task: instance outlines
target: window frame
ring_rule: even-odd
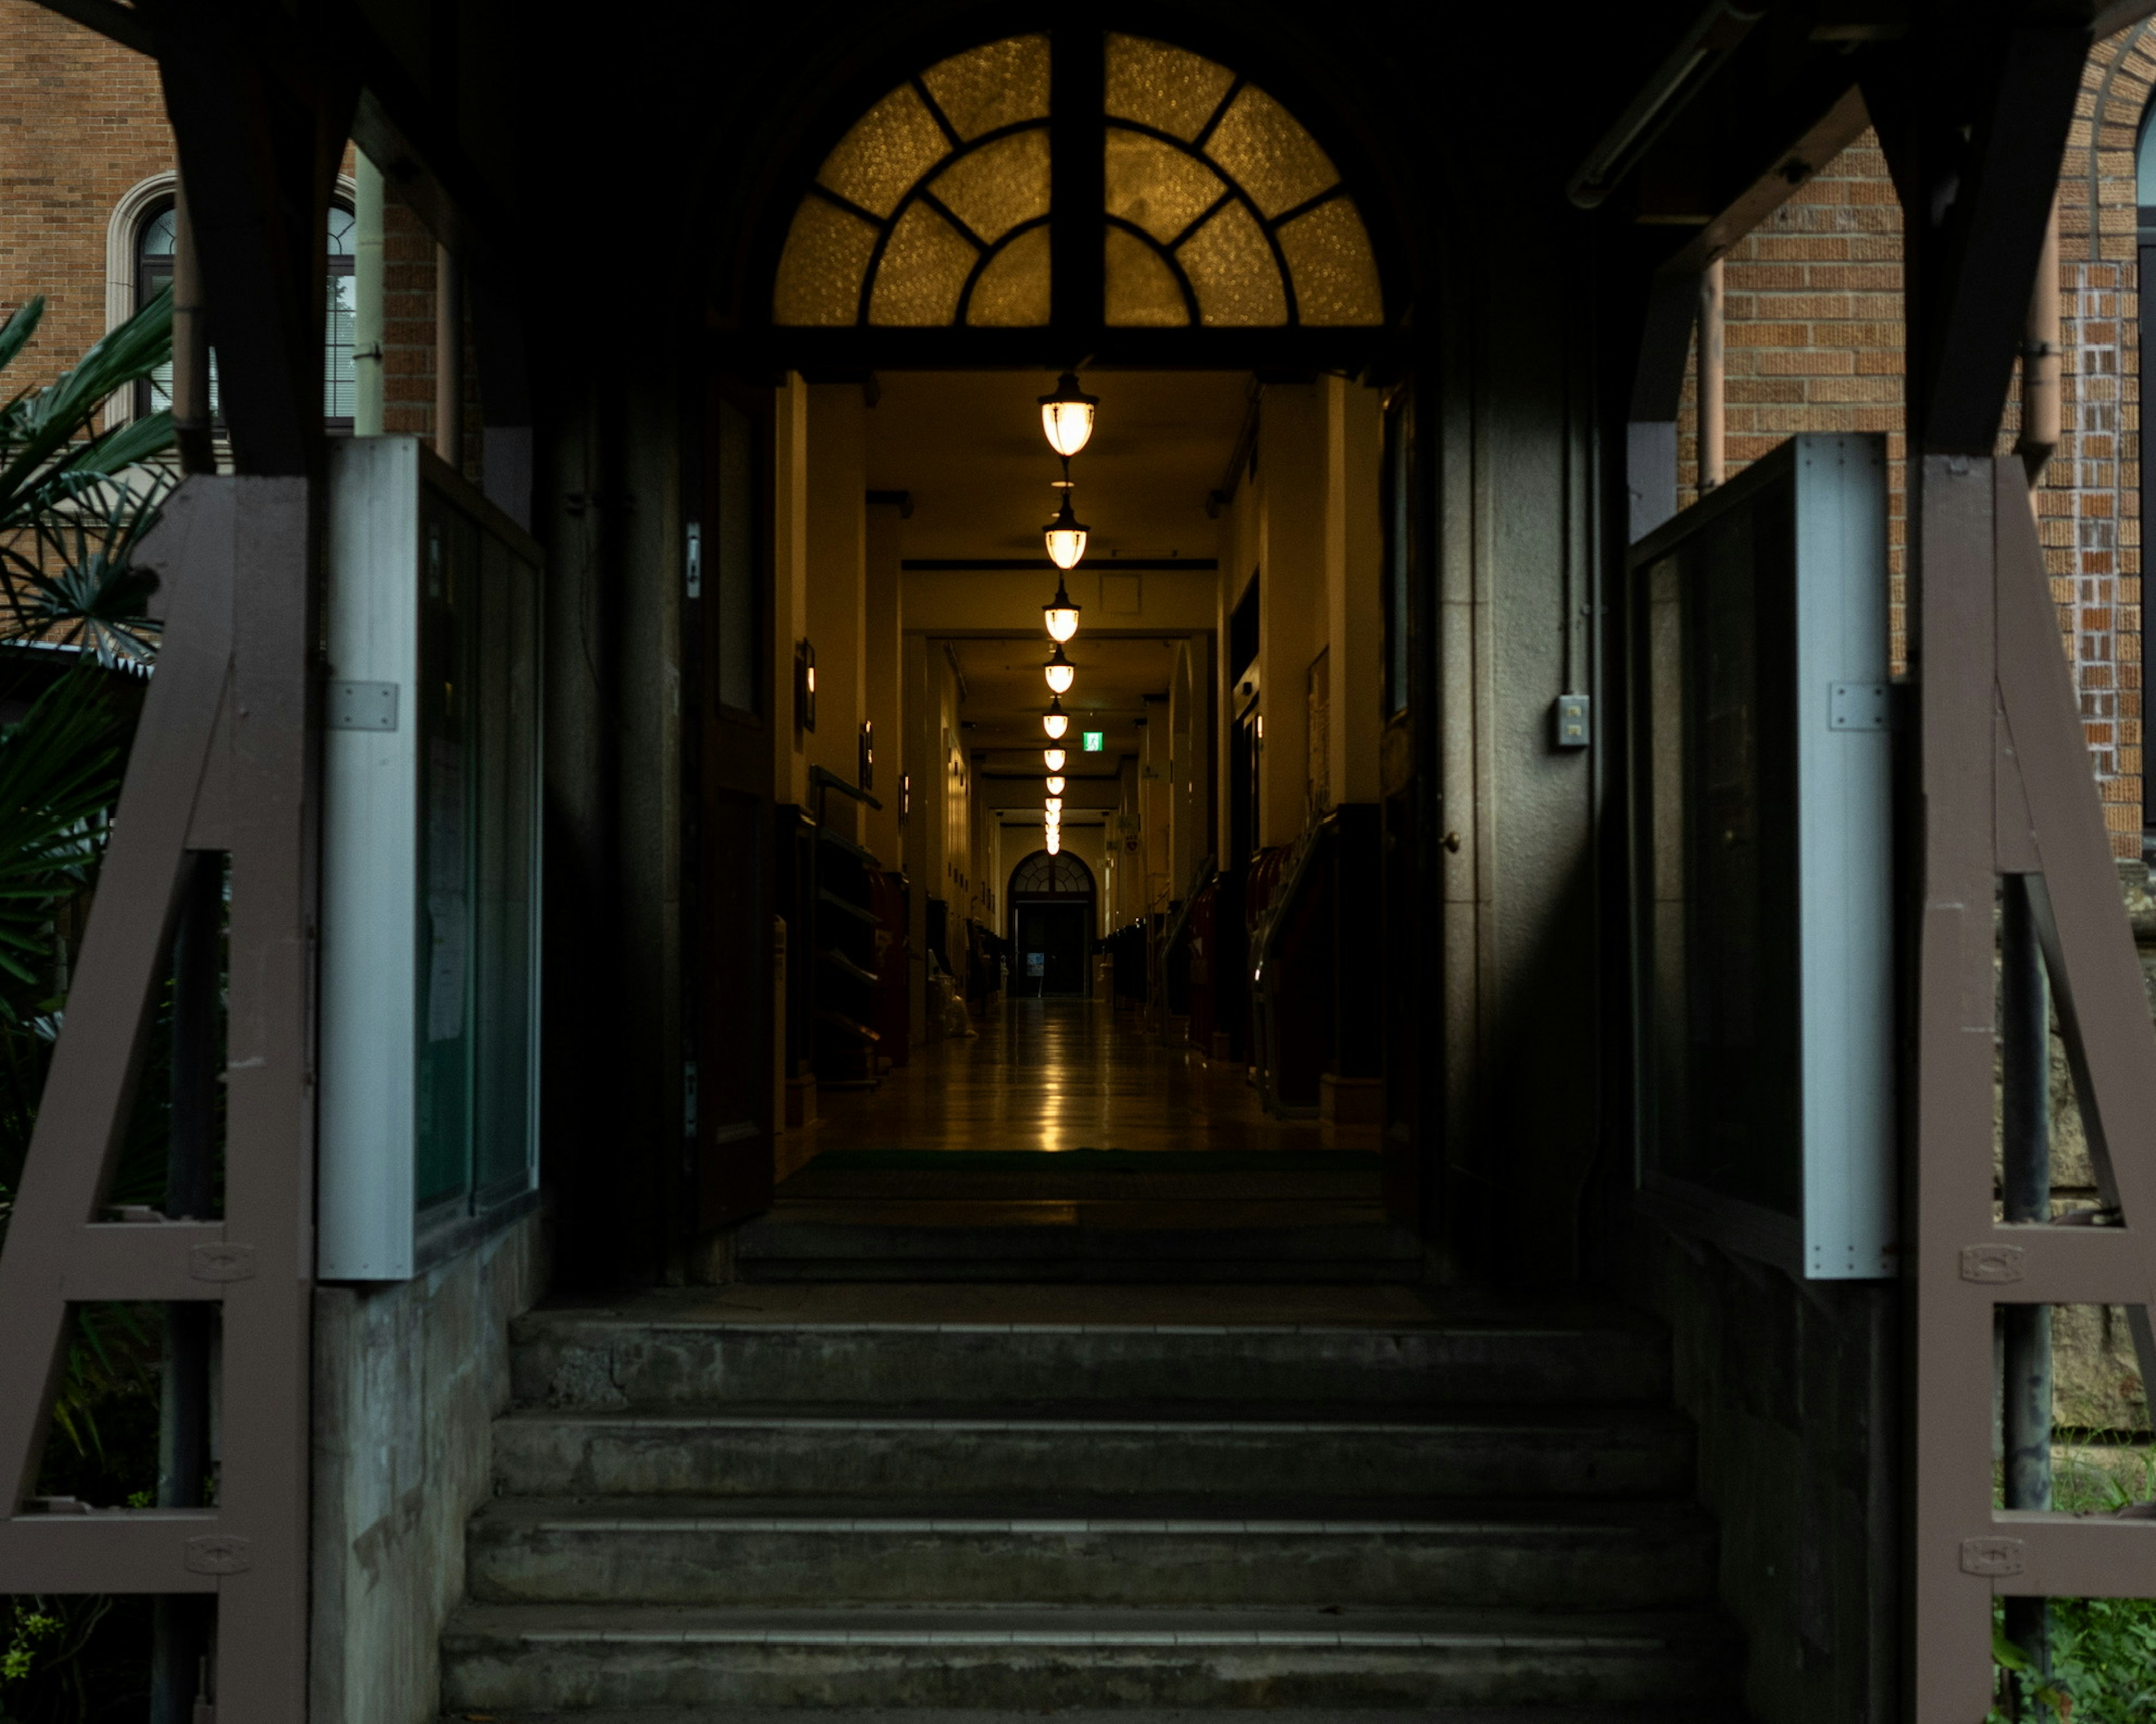
[[[147,265],[143,248],[153,223],[176,207],[177,174],[168,171],[145,177],[116,202],[108,224],[106,270],[106,330],[109,334],[134,316],[171,275],[170,264],[152,271]],[[150,380],[143,379],[117,392],[106,403],[105,415],[107,429],[145,416],[152,410]],[[351,176],[339,174],[332,188],[331,205],[356,216],[357,182]],[[356,422],[349,416],[332,417],[325,413],[325,432],[333,436],[352,435]],[[356,275],[356,252],[328,259],[330,275]],[[221,437],[226,427],[222,413],[213,414],[213,430]],[[325,367],[324,385],[330,385]]]

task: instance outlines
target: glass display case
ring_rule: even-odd
[[[541,726],[539,552],[527,536],[412,438],[351,439],[332,445],[326,565],[320,1160],[318,1273],[327,1280],[410,1277],[536,1197]]]
[[[1632,693],[1631,820],[1640,1201],[1662,1219],[1810,1278],[1876,1278],[1894,1273],[1891,781],[1892,754],[1884,440],[1878,436],[1807,435],[1794,438],[1631,549],[1627,680]]]

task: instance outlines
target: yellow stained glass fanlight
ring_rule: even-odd
[[[1216,63],[1163,42],[1114,33],[1106,38],[1106,322],[1116,326],[1202,325],[1209,326],[1355,326],[1383,322],[1382,289],[1367,233],[1331,159],[1300,123],[1269,95]]]
[[[1329,156],[1274,99],[1214,61],[1151,39],[1111,33],[1105,39],[1106,111],[1096,121],[1105,151],[1105,310],[1111,326],[1371,326],[1383,322],[1383,296],[1367,231]],[[1040,326],[1050,321],[1051,151],[1048,37],[1026,34],[987,44],[937,63],[870,107],[831,151],[793,218],[774,285],[773,320],[781,326]],[[1065,115],[1065,147],[1075,131]]]
[[[829,153],[793,219],[774,287],[774,321],[785,326],[1044,325],[1049,319],[1049,44],[1045,35],[1027,35],[989,44],[941,62],[886,95],[859,120]]]

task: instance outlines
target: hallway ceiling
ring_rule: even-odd
[[[1077,681],[1063,706],[1073,721],[1064,741],[1069,757],[1066,776],[1115,776],[1123,755],[1139,752],[1143,733],[1138,721],[1150,711],[1155,722],[1167,722],[1167,697],[1180,641],[1174,639],[1116,639],[1081,632],[1066,650],[1077,669]],[[964,745],[968,751],[989,750],[988,772],[1040,772],[1040,750],[1049,745],[1040,721],[1049,696],[1041,670],[1050,647],[1045,635],[1023,638],[952,640],[947,644],[964,680]],[[1091,755],[1081,752],[1079,733],[1088,729],[1103,731],[1103,750]]]
[[[913,514],[901,524],[901,557],[908,559],[1043,558],[1042,526],[1054,512],[1060,464],[1042,434],[1037,398],[1055,389],[1055,377],[1045,372],[878,372],[878,403],[866,416],[870,488],[911,492]],[[1082,386],[1101,399],[1095,434],[1072,464],[1075,512],[1093,531],[1086,564],[1105,563],[1114,557],[1212,558],[1216,553],[1216,526],[1204,511],[1207,495],[1220,485],[1244,422],[1251,378],[1242,372],[1082,372]],[[1014,571],[1013,580],[1037,582],[1038,576]]]

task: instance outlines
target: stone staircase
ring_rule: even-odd
[[[1654,1330],[1604,1307],[1496,1308],[1408,1288],[783,1286],[646,1295],[617,1310],[542,1310],[519,1321],[513,1342],[517,1408],[495,1427],[496,1496],[470,1528],[468,1598],[443,1642],[444,1708],[503,1719],[740,1720],[808,1709],[832,1720],[885,1707],[971,1721],[1100,1710],[1131,1720],[1247,1709],[1280,1721],[1350,1714],[1498,1724],[1737,1721],[1740,1647],[1712,1604],[1715,1529],[1691,1501],[1691,1436],[1669,1408],[1666,1347]]]

